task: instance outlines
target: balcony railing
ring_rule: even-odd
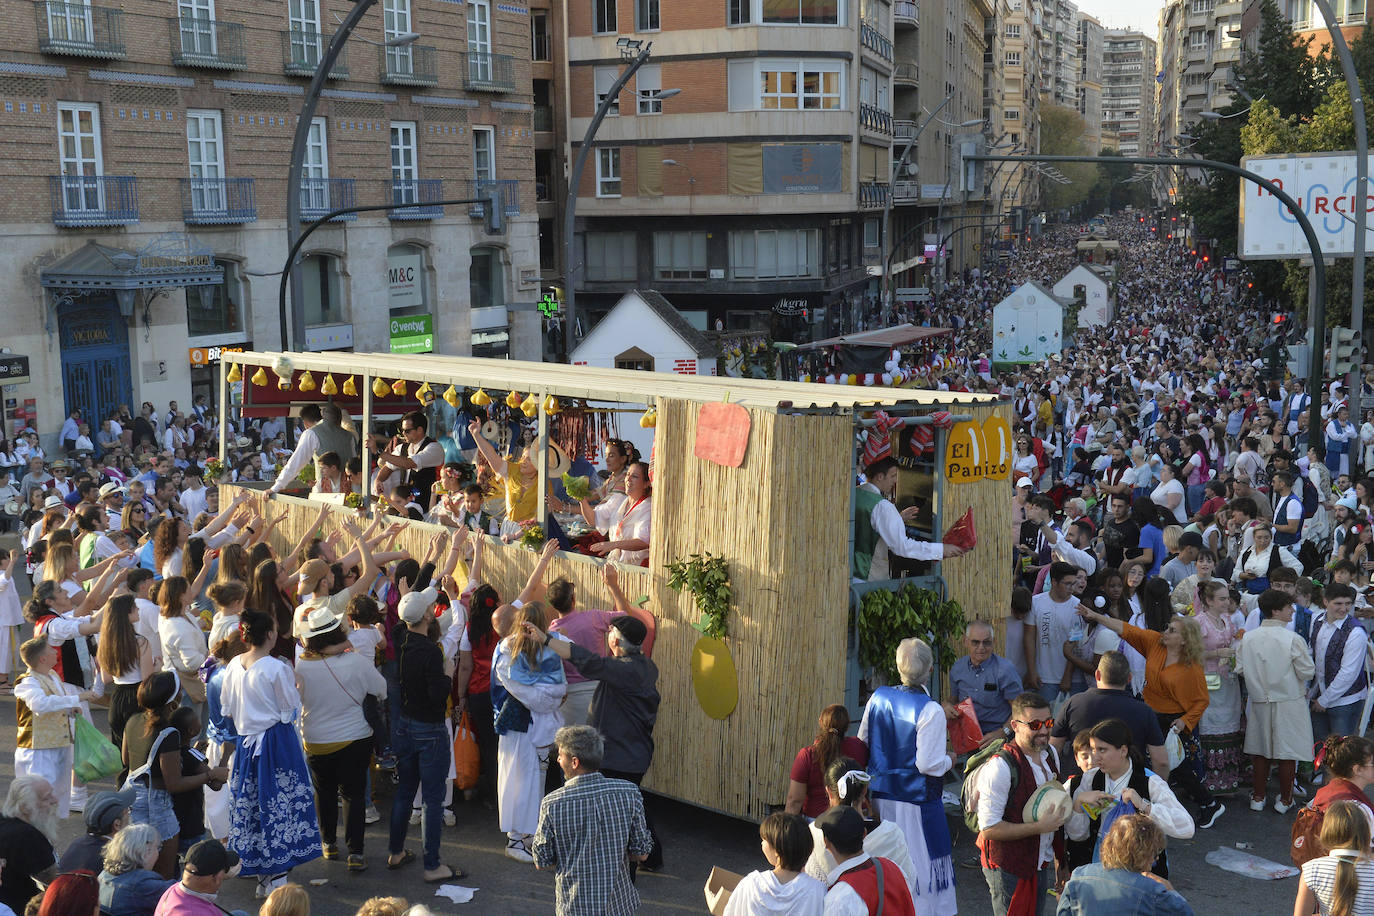
[[[62,227],[96,227],[134,224],[138,222],[137,181],[134,176],[102,176],[68,175],[64,176],[50,176],[50,189],[53,223]]]
[[[244,40],[245,27],[240,24],[201,18],[179,17],[169,19],[173,64],[177,66],[231,70],[246,68],[246,56]]]
[[[891,196],[891,187],[885,183],[871,182],[860,182],[859,187],[859,210],[883,209],[887,206]]]
[[[554,131],[553,110],[551,106],[535,104],[533,112],[533,127],[536,132],[550,132]]]
[[[465,90],[470,91],[503,93],[515,91],[514,58],[510,56],[477,51],[467,51],[466,56],[466,69],[464,83]]]
[[[893,82],[899,86],[910,87],[916,87],[919,82],[919,68],[917,64],[911,63],[901,63],[895,65],[893,77]]]
[[[284,73],[293,76],[312,77],[323,58],[326,42],[324,37],[315,29],[290,29],[281,32],[284,58]],[[329,79],[348,79],[350,75],[347,54],[347,47],[345,44],[328,74]]]
[[[313,221],[320,219],[333,210],[356,206],[354,179],[344,179],[305,177],[301,180],[300,201],[302,220]],[[332,221],[355,221],[358,214],[346,214],[334,217]]]
[[[520,214],[518,180],[508,179],[480,179],[471,181],[471,197],[484,198],[494,194],[503,202],[506,215],[511,216]],[[474,219],[485,218],[485,204],[477,203],[469,206],[469,216]]]
[[[257,219],[254,178],[184,178],[180,180],[184,223],[196,225],[226,225],[252,222]]]
[[[123,59],[126,54],[121,22],[122,10],[79,3],[56,2],[56,0],[39,0],[35,5],[38,24],[39,50],[44,53],[106,59]]]
[[[892,121],[892,133],[895,139],[908,140],[915,137],[918,123],[914,120],[898,119]]]
[[[891,135],[893,131],[893,120],[891,112],[862,102],[860,108],[860,123],[861,127],[877,132]]]
[[[895,0],[893,7],[893,19],[895,28],[914,28],[919,26],[919,8],[917,3],[912,0]]]
[[[438,84],[437,67],[437,49],[431,46],[405,45],[394,47],[379,46],[379,82],[391,85],[416,86],[434,86]]]
[[[893,61],[893,46],[891,40],[884,36],[876,26],[866,21],[862,21],[860,32],[862,45],[878,54],[886,60]]]
[[[390,198],[393,204],[413,204],[388,211],[388,218],[395,220],[425,220],[443,217],[443,207],[433,202],[443,200],[442,179],[392,179]]]
[[[905,201],[918,200],[922,197],[921,189],[921,185],[919,181],[904,180],[899,180],[892,185],[892,194],[894,201]]]

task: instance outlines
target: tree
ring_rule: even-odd
[[[1234,70],[1236,83],[1253,99],[1265,98],[1284,116],[1305,115],[1317,107],[1331,78],[1331,72],[1325,61],[1310,55],[1311,37],[1302,40],[1294,36],[1291,25],[1274,0],[1262,0],[1259,37],[1256,52],[1245,54]]]
[[[1117,150],[1104,150],[1099,153],[1100,162],[1097,166],[1097,176],[1086,203],[1088,212],[1093,213],[1105,211],[1111,212],[1118,208],[1128,206],[1146,209],[1149,205],[1149,185],[1142,181],[1131,181],[1135,174],[1135,166],[1117,161],[1123,156]]]
[[[1077,111],[1062,106],[1046,105],[1041,108],[1041,153],[1048,155],[1086,155],[1086,147],[1082,140],[1087,125]],[[1057,163],[1056,167],[1071,183],[1065,184],[1042,177],[1042,200],[1046,208],[1054,210],[1068,209],[1086,201],[1097,178],[1097,167],[1090,163]]]

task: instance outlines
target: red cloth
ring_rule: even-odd
[[[1365,793],[1351,781],[1340,777],[1333,777],[1328,783],[1320,788],[1313,799],[1313,806],[1319,811],[1324,812],[1333,802],[1345,800],[1359,803],[1365,807],[1370,808],[1369,800]]]
[[[790,780],[807,785],[807,797],[803,804],[802,813],[809,818],[815,818],[829,808],[824,781],[824,774],[817,765],[812,746],[808,745],[799,750],[790,771]],[[869,754],[866,744],[856,737],[850,736],[842,739],[841,746],[841,754],[854,760],[863,768],[867,763]]]
[[[849,884],[868,907],[870,913],[877,912],[879,903],[877,893],[877,867],[882,867],[884,882],[882,908],[883,916],[915,916],[915,907],[905,877],[899,868],[887,858],[875,857],[837,877],[837,883],[842,882]]]
[[[890,439],[891,430],[900,426],[902,421],[882,411],[878,411],[874,416],[875,426],[868,430],[866,434],[862,458],[864,468],[891,454]]]
[[[473,667],[468,686],[468,693],[485,693],[490,691],[492,659],[494,651],[498,641],[497,635],[492,631],[480,641],[472,645],[472,653]]]

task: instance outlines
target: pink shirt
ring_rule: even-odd
[[[578,645],[603,657],[607,657],[610,653],[606,643],[606,635],[610,628],[611,621],[622,615],[618,612],[594,609],[583,609],[557,618],[549,626],[549,631],[559,633]],[[575,669],[570,662],[565,661],[564,665],[568,683],[576,683],[588,680]]]
[[[160,899],[154,912],[154,916],[216,916],[224,916],[225,911],[221,909],[214,903],[187,890],[182,883],[178,882],[166,890]]]

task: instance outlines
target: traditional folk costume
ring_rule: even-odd
[[[17,681],[14,689],[18,730],[14,762],[15,776],[32,775],[40,776],[49,782],[58,800],[58,817],[64,819],[70,814],[73,759],[72,715],[81,713],[80,688],[66,683],[54,672],[44,673],[29,671]]]
[[[494,729],[498,735],[498,800],[499,824],[512,844],[535,834],[539,824],[539,813],[554,736],[564,722],[561,707],[567,688],[562,659],[548,647],[541,647],[537,669],[531,666],[523,655],[511,657],[511,640],[498,642],[492,661],[493,708],[497,711]],[[497,693],[507,694],[499,703]]]

